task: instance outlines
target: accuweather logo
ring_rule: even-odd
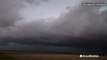
[[[99,55],[83,55],[81,53],[80,57],[82,58],[83,57],[99,57]]]

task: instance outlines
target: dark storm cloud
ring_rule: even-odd
[[[17,21],[17,18],[14,18],[18,15],[15,13],[15,16],[12,10],[12,12],[8,10],[9,12],[8,14],[7,9],[6,7],[6,9],[0,5],[0,6],[3,10],[0,11],[0,26],[3,27],[10,26],[10,27],[1,29],[1,32],[0,37],[1,35],[0,42],[1,42],[5,44],[7,43],[14,42],[18,44],[25,44],[32,45],[39,44],[44,45],[61,46],[78,47],[84,47],[91,48],[89,47],[102,48],[106,48],[107,38],[107,20],[106,22],[107,16],[107,10],[103,11],[99,13],[99,10],[102,8],[100,7],[86,7],[79,5],[74,7],[68,11],[68,12],[61,15],[60,16],[60,17],[56,19],[52,22],[44,22],[48,19],[41,19],[30,22],[25,22],[25,19],[24,21],[14,22]],[[33,3],[34,1],[35,0],[27,1],[29,0],[25,0],[29,3]],[[93,2],[99,1],[97,0],[90,0]],[[10,25],[14,24],[11,27]],[[88,0],[84,1],[87,2],[87,1]],[[3,11],[6,10],[6,12]],[[9,14],[13,13],[12,14],[12,15]],[[100,1],[102,0],[98,0]],[[16,12],[16,10],[14,11]]]
[[[84,47],[89,47],[87,48],[91,47],[102,48],[106,48],[107,38],[107,21],[106,23],[107,16],[106,18],[107,14],[107,10],[103,11],[104,12],[99,13],[99,11],[101,7],[95,6],[96,7],[92,6],[91,7],[77,6],[79,7],[75,7],[77,8],[73,10],[72,9],[68,12],[70,13],[65,14],[65,15],[60,17],[59,19],[62,21],[58,22],[58,25],[56,22],[56,26],[53,27],[55,28],[57,32],[55,33],[59,33],[62,32],[62,34],[66,34],[67,35],[72,37],[70,37],[65,39],[59,43],[53,43],[53,45],[71,46]],[[90,2],[98,3],[96,2],[101,2],[101,0],[97,1],[99,0],[95,1],[96,0]],[[104,2],[103,0],[102,2]],[[52,44],[51,42],[50,44]]]

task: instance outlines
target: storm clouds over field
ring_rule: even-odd
[[[16,50],[57,50],[59,51],[64,49],[68,51],[72,50],[74,48],[91,48],[102,49],[106,49],[107,44],[107,6],[83,6],[80,4],[88,2],[89,3],[106,3],[107,1],[107,0],[89,0],[91,1],[85,0],[44,0],[0,0],[0,50],[4,49],[5,50],[13,49],[12,48],[15,43]]]

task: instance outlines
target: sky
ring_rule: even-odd
[[[91,50],[96,51],[98,48],[98,52],[101,48],[101,50],[107,50],[107,20],[107,5],[103,6],[90,6],[86,5],[84,6],[81,4],[86,3],[106,3],[107,1],[107,0],[66,0],[0,0],[0,50],[15,50],[34,51],[74,51]]]

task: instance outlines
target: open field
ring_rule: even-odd
[[[107,60],[107,56],[93,57],[95,58],[90,57],[92,58],[80,58],[78,54],[77,55],[73,54],[61,54],[57,53],[59,54],[45,53],[20,53],[16,52],[18,53],[1,53],[0,56],[0,60]]]

